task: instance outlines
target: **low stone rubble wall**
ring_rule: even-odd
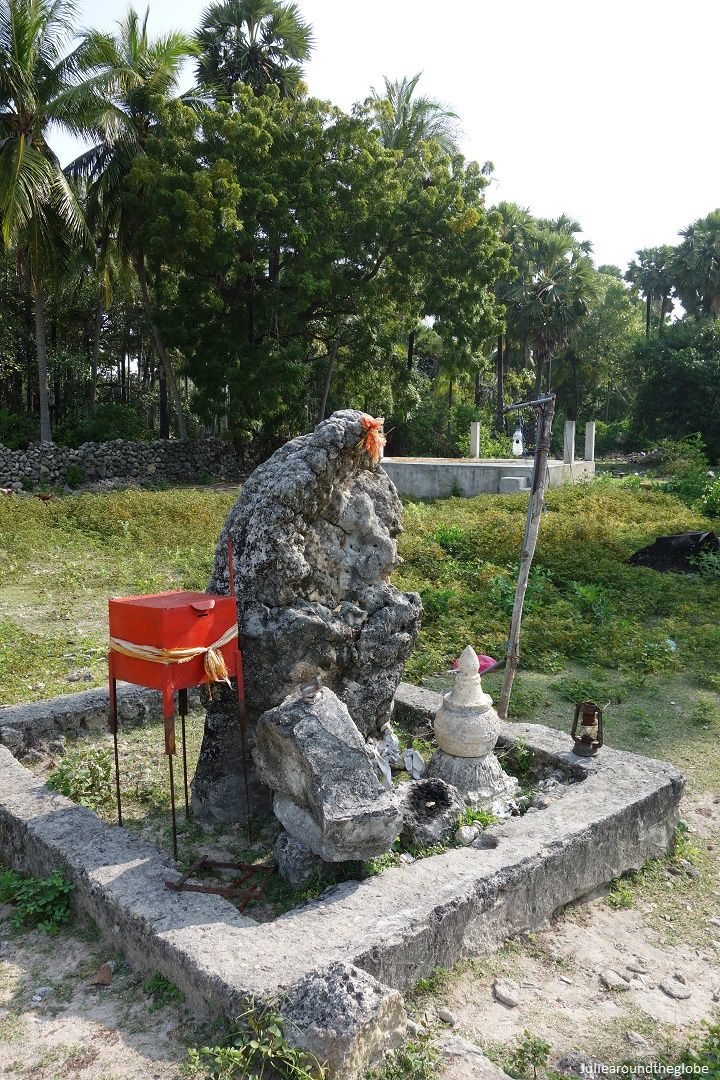
[[[109,712],[109,692],[107,687],[99,687],[34,703],[0,707],[0,744],[6,746],[16,757],[21,758],[30,750],[47,748],[51,742],[107,729]],[[143,688],[124,682],[117,682],[118,715],[122,725],[134,725],[162,719],[162,701],[160,692]],[[190,708],[200,706],[203,688],[192,688],[189,693]]]
[[[73,487],[102,480],[123,479],[139,483],[156,481],[193,482],[200,478],[237,480],[241,473],[240,464],[234,453],[232,445],[216,436],[195,440],[160,440],[144,443],[118,439],[105,443],[89,442],[75,449],[51,444],[34,444],[23,450],[12,451],[0,445],[0,486],[17,491],[39,487],[63,486],[69,483]]]

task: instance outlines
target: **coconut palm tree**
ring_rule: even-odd
[[[699,219],[682,231],[683,242],[675,249],[671,272],[679,298],[687,311],[692,314],[705,315],[717,319],[720,314],[720,209],[716,209],[704,218]]]
[[[102,271],[99,298],[101,304],[104,270],[107,265],[109,245],[113,241],[120,260],[131,264],[137,276],[143,305],[176,414],[180,438],[187,438],[187,428],[174,370],[158,327],[148,281],[146,251],[139,237],[140,221],[137,208],[142,199],[126,199],[125,182],[136,159],[144,154],[163,107],[173,98],[185,60],[197,51],[193,40],[185,34],[172,32],[153,40],[149,38],[147,29],[148,11],[142,16],[130,6],[115,35],[93,32],[87,35],[83,46],[85,62],[91,65],[107,99],[101,140],[77,158],[65,171],[87,184],[87,217],[98,237],[98,261]]]
[[[89,239],[81,206],[47,139],[50,128],[63,129],[85,138],[96,134],[103,103],[97,86],[88,74],[82,45],[68,52],[68,45],[74,33],[75,8],[68,0],[0,0],[0,226],[4,246],[16,253],[19,271],[31,290],[34,303],[36,348],[38,372],[41,441],[52,442],[48,387],[45,323],[46,290],[51,273],[61,268],[72,252]]]
[[[404,157],[410,157],[417,153],[421,143],[433,140],[448,154],[456,153],[458,149],[459,132],[457,114],[440,102],[427,96],[415,94],[422,73],[418,72],[414,77],[392,81],[385,77],[384,93],[379,94],[373,90],[368,101],[382,144],[389,148],[400,151]]]
[[[238,83],[244,83],[260,95],[270,86],[276,86],[283,97],[296,94],[302,85],[302,64],[310,57],[313,41],[311,26],[302,20],[298,4],[282,3],[278,0],[221,0],[212,4],[204,11],[196,38],[200,53],[196,76],[200,84],[213,88],[218,97],[231,100]]]
[[[595,274],[591,259],[569,234],[539,227],[528,239],[526,247],[527,268],[523,274],[507,291],[513,325],[530,343],[535,363],[535,392],[539,396],[545,378],[545,389],[550,391],[552,383],[552,362],[554,352],[565,344],[587,314],[595,289]]]

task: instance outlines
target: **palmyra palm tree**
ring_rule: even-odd
[[[540,395],[544,378],[546,390],[550,391],[552,383],[552,361],[554,352],[566,343],[586,315],[595,290],[595,274],[591,259],[569,234],[540,227],[528,240],[526,249],[527,265],[523,274],[508,290],[513,326],[530,342],[535,362],[535,392]]]
[[[196,40],[200,51],[197,73],[199,83],[212,88],[219,97],[231,100],[238,83],[244,83],[260,95],[270,86],[276,86],[283,97],[297,93],[302,84],[302,64],[309,58],[313,42],[311,26],[302,20],[298,6],[294,3],[282,3],[277,0],[221,0],[210,5],[203,13]]]
[[[156,320],[148,282],[146,252],[139,235],[138,200],[131,202],[125,197],[125,181],[136,159],[144,154],[161,110],[174,95],[185,59],[197,52],[192,38],[174,31],[152,41],[147,32],[148,10],[142,17],[130,6],[115,35],[93,32],[86,37],[83,48],[86,63],[92,65],[103,88],[107,103],[103,118],[102,139],[68,166],[68,174],[82,180],[88,187],[87,202],[88,218],[98,238],[98,256],[101,267],[106,265],[109,244],[113,241],[120,260],[131,264],[138,278],[143,305],[176,414],[180,438],[187,438],[187,428],[176,378]]]
[[[716,209],[704,218],[699,219],[682,231],[683,242],[675,250],[671,270],[677,293],[685,309],[692,314],[708,315],[716,320],[720,314],[720,209]]]
[[[103,102],[96,82],[87,76],[88,68],[83,45],[68,52],[76,12],[70,0],[0,0],[0,223],[3,245],[16,253],[19,268],[31,290],[34,302],[41,441],[52,442],[48,387],[45,323],[46,288],[51,272],[62,267],[78,245],[90,241],[78,198],[46,138],[51,125],[85,138],[97,133]]]
[[[652,305],[655,300],[660,301],[660,329],[664,325],[666,313],[672,308],[671,299],[675,276],[674,261],[674,249],[667,244],[658,247],[641,249],[636,252],[637,259],[630,262],[625,278],[646,300],[646,339],[650,336]]]

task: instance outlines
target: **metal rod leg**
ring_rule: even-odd
[[[186,819],[189,821],[191,817],[189,798],[189,793],[187,759],[186,721],[188,697],[186,689],[181,689],[178,694],[179,700],[179,708],[181,719],[182,749],[185,811]]]
[[[110,654],[109,661],[110,676],[109,697],[109,704],[110,708],[109,723],[110,731],[113,733],[116,800],[117,813],[119,826],[123,825],[120,785],[118,735],[118,721],[116,687],[116,681],[112,674],[112,654]]]
[[[168,755],[170,788],[172,823],[173,849],[173,854],[176,861],[178,858],[177,833],[176,807],[175,802],[175,793],[172,755]]]
[[[120,787],[119,762],[118,739],[118,733],[116,727],[113,733],[114,745],[115,777],[116,797],[118,823],[119,827],[123,825],[121,798]]]

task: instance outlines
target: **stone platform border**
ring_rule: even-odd
[[[75,903],[138,969],[161,972],[202,1009],[235,1016],[247,997],[267,999],[336,962],[355,966],[393,989],[406,991],[439,966],[449,967],[465,956],[488,953],[516,934],[538,930],[558,909],[672,848],[684,780],[672,765],[605,747],[595,759],[575,758],[569,736],[538,725],[514,723],[501,725],[501,742],[511,747],[521,738],[536,760],[564,770],[577,778],[563,797],[544,810],[489,827],[496,847],[454,849],[362,881],[345,882],[326,891],[321,899],[260,925],[219,897],[169,892],[163,882],[177,871],[167,855],[46,788],[4,748],[0,748],[0,860],[18,870],[44,875],[60,867],[75,884]],[[438,694],[402,683],[395,699],[403,720],[422,727],[441,703]]]

